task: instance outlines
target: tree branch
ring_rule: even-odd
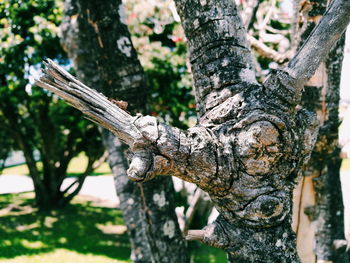
[[[173,127],[158,122],[156,118],[149,116],[139,116],[133,117],[108,100],[106,97],[83,84],[51,60],[45,62],[46,68],[42,77],[36,81],[36,85],[53,92],[84,113],[88,118],[103,127],[111,131],[119,138],[131,147],[133,154],[132,160],[127,173],[130,179],[137,181],[143,181],[151,179],[158,175],[171,174],[190,182],[200,185],[208,186],[208,181],[217,180],[216,161],[212,157],[216,152],[215,140],[210,131],[203,127],[194,127],[185,132]]]
[[[185,240],[192,241],[194,240],[199,241],[203,241],[204,237],[206,233],[206,231],[204,230],[189,230],[185,238],[187,239]]]
[[[251,7],[252,9],[248,18],[245,22],[245,27],[246,25],[247,31],[248,31],[253,28],[254,23],[254,19],[256,15],[259,8],[260,2],[259,0],[255,0],[257,1],[252,1],[253,3],[252,7]]]
[[[291,56],[290,52],[288,52],[284,54],[282,54],[269,47],[262,42],[253,37],[248,34],[247,37],[247,38],[251,45],[261,56],[274,60],[275,62],[282,63],[289,59]]]
[[[290,62],[285,70],[292,78],[306,82],[314,73],[323,59],[324,60],[331,49],[341,36],[345,30],[350,21],[350,1],[346,0],[334,0],[319,23],[312,32],[307,40]]]
[[[78,176],[78,178],[73,182],[63,191],[61,192],[64,194],[68,193],[68,192],[74,185],[78,184],[77,188],[63,199],[62,203],[66,204],[79,193],[85,181],[86,177],[103,164],[106,160],[108,156],[108,152],[106,150],[103,155],[97,160],[96,160],[89,158],[88,163],[84,172]]]
[[[103,154],[98,160],[94,161],[93,166],[92,164],[92,169],[93,171],[100,167],[104,162],[106,162],[107,159],[109,154],[108,153],[107,149]]]
[[[142,135],[134,124],[135,118],[108,100],[108,98],[86,86],[71,75],[51,60],[47,60],[45,63],[46,69],[43,76],[39,80],[35,80],[37,85],[54,93],[62,98],[67,102],[84,113],[87,117],[89,119],[105,128],[109,129],[114,133],[124,142],[130,146],[132,146],[138,141],[142,141],[143,139]]]

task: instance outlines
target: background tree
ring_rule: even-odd
[[[126,24],[121,1],[88,1],[73,0],[65,2],[65,16],[61,27],[63,33],[62,42],[73,61],[78,75],[84,82],[100,91],[111,99],[122,101],[128,101],[129,105],[126,110],[134,113],[147,111],[147,90],[143,71],[132,44]],[[117,138],[107,131],[102,131],[104,141],[109,153],[109,163],[114,175],[117,193],[132,245],[132,259],[136,262],[188,262],[189,258],[185,250],[185,243],[178,225],[175,212],[174,191],[171,177],[160,177],[153,181],[143,184],[137,184],[127,179],[126,172],[128,166],[124,151],[127,149]],[[164,71],[169,72],[169,68]]]
[[[93,164],[103,153],[102,143],[96,127],[83,118],[79,112],[71,109],[55,96],[39,89],[32,89],[29,79],[31,72],[41,67],[42,58],[51,57],[63,64],[67,64],[68,60],[59,45],[59,39],[57,34],[61,11],[52,0],[38,2],[29,0],[21,2],[17,1],[1,1],[0,6],[0,34],[1,38],[0,49],[0,122],[2,133],[6,133],[6,142],[1,140],[1,149],[15,149],[23,152],[29,172],[34,184],[36,202],[40,209],[50,209],[65,205],[79,192],[86,175],[93,170]],[[66,177],[67,168],[71,159],[81,152],[85,152],[89,160],[85,171],[69,188],[61,189],[62,182]],[[39,166],[34,157],[35,150],[40,153],[42,166]],[[68,193],[68,189],[73,191]]]
[[[1,126],[0,131],[0,173],[1,174],[6,164],[6,160],[9,156],[10,152],[12,152],[15,145],[15,144],[11,138],[8,138],[7,133],[7,131],[3,128]]]
[[[304,207],[298,213],[305,213],[310,221],[314,222],[315,228],[313,245],[315,256],[317,262],[349,262],[349,258],[345,251],[345,247],[338,249],[335,247],[337,240],[344,240],[344,220],[343,222],[344,210],[340,181],[340,168],[341,162],[338,138],[339,116],[339,92],[345,38],[344,34],[333,48],[329,54],[320,65],[315,74],[305,85],[302,101],[303,106],[309,110],[316,112],[320,123],[320,128],[317,140],[310,160],[303,174],[300,186],[300,191],[304,193],[300,197],[299,205],[308,202],[308,206]],[[304,32],[300,32],[301,36],[301,44],[306,41],[309,35],[326,10],[327,5],[327,1],[313,1],[304,5],[305,13],[305,23]],[[301,238],[300,247],[306,245]],[[297,229],[303,232],[303,227],[299,225]],[[309,195],[309,200],[301,197]],[[310,232],[310,225],[305,226]],[[309,192],[311,188],[311,192],[305,195],[305,190]]]
[[[309,38],[284,70],[275,70],[262,85],[255,81],[252,64],[245,40],[245,32],[234,4],[228,1],[214,2],[201,1],[200,4],[178,1],[178,9],[188,39],[200,118],[200,125],[184,132],[157,122],[153,117],[132,117],[99,94],[87,88],[52,62],[48,63],[48,74],[44,75],[38,84],[58,94],[100,124],[108,128],[129,145],[134,153],[127,176],[136,181],[144,181],[166,172],[195,183],[208,192],[221,215],[214,223],[203,230],[189,232],[189,238],[199,239],[209,244],[223,248],[229,253],[229,259],[233,262],[299,262],[295,249],[294,237],[290,227],[291,211],[291,195],[297,174],[310,153],[316,136],[316,125],[315,118],[305,110],[296,107],[300,101],[303,84],[312,76],[321,61],[328,53],[348,24],[350,5],[347,1],[335,0],[328,11]]]

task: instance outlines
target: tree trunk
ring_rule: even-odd
[[[121,1],[66,1],[65,8],[65,17],[61,27],[63,32],[62,41],[74,63],[77,73],[83,81],[94,87],[112,99],[127,101],[129,105],[127,110],[133,112],[146,112],[146,90],[143,71],[131,42],[130,35],[126,26]],[[171,177],[161,177],[154,181],[143,184],[137,184],[127,179],[126,172],[128,165],[125,155],[126,147],[109,131],[102,131],[104,143],[108,149],[109,155],[108,161],[114,175],[117,194],[120,200],[120,205],[130,238],[132,246],[132,259],[136,262],[188,262],[184,239],[178,226],[174,203],[174,191]]]
[[[341,255],[334,250],[333,241],[337,239],[344,239],[343,226],[343,206],[340,182],[340,151],[338,147],[338,131],[339,121],[338,117],[339,95],[339,89],[342,55],[344,41],[342,39],[336,46],[323,66],[310,82],[311,86],[305,86],[305,91],[303,100],[305,107],[318,113],[318,117],[322,123],[316,145],[307,168],[303,175],[312,178],[313,186],[312,197],[315,201],[315,205],[306,207],[304,211],[299,211],[299,213],[306,213],[309,219],[315,226],[315,246],[314,251],[318,262],[349,262],[340,259]],[[305,247],[305,244],[300,245]]]
[[[315,225],[314,250],[317,262],[336,262],[343,263],[348,262],[345,254],[340,251],[335,251],[333,241],[337,239],[344,239],[343,229],[343,206],[339,172],[341,162],[340,155],[340,151],[338,147],[338,132],[339,120],[338,116],[339,100],[339,94],[342,60],[343,60],[344,38],[343,36],[329,54],[325,62],[321,64],[316,73],[309,81],[305,87],[302,100],[302,105],[307,109],[317,113],[321,125],[317,141],[306,170],[302,175],[312,177],[313,186],[310,198],[314,200],[314,205],[303,208],[299,213],[305,213],[308,217],[310,224]],[[302,42],[306,41],[310,33],[315,27],[326,10],[327,1],[321,0],[311,1],[312,9],[309,11],[306,31],[302,34]],[[305,247],[305,241],[300,237],[300,247]],[[304,190],[308,191],[310,189],[300,189]],[[305,263],[309,260],[305,258]]]
[[[314,115],[299,106],[303,87],[344,31],[350,20],[350,1],[333,0],[330,8],[303,46],[284,69],[275,70],[262,85],[256,82],[250,51],[245,37],[246,33],[234,2],[230,0],[202,0],[198,2],[182,0],[176,0],[176,4],[188,41],[191,65],[195,84],[197,104],[200,119],[198,125],[185,131],[167,125],[150,116],[132,116],[111,102],[105,97],[82,84],[52,61],[48,60],[45,74],[37,81],[38,85],[56,93],[91,119],[110,130],[131,147],[133,154],[127,174],[130,179],[140,182],[149,180],[161,174],[170,174],[194,183],[209,194],[220,215],[214,222],[201,230],[189,230],[187,239],[199,240],[210,245],[224,249],[228,253],[230,262],[264,262],[296,263],[300,261],[296,251],[295,235],[291,228],[292,192],[302,167],[308,159],[316,140],[318,123]]]
[[[348,263],[350,258],[342,251],[334,251],[334,241],[340,239],[344,240],[344,223],[343,219],[344,211],[340,180],[340,167],[341,163],[340,154],[340,150],[338,144],[338,134],[339,120],[338,116],[339,102],[339,90],[345,37],[343,36],[334,48],[326,61],[326,91],[322,103],[327,105],[326,109],[323,113],[324,115],[324,122],[320,129],[319,138],[315,148],[316,153],[314,158],[318,159],[318,165],[312,166],[318,170],[318,175],[315,179],[317,220],[316,239],[316,254],[318,262],[323,262],[322,260],[338,263]]]
[[[339,147],[339,134],[338,129],[340,124],[339,117],[339,100],[342,65],[344,55],[345,37],[345,32],[342,37],[338,42],[329,55],[328,59],[326,60],[328,93],[326,95],[326,100],[329,108],[328,119],[329,121],[327,129],[331,135],[329,135],[330,141],[337,145],[333,153],[330,154],[330,158],[327,158],[327,170],[325,187],[324,187],[328,197],[326,223],[324,228],[325,232],[322,227],[320,233],[324,232],[329,233],[327,239],[331,239],[332,243],[329,249],[331,252],[331,258],[334,263],[350,263],[350,256],[349,251],[345,251],[344,247],[338,250],[335,244],[334,240],[344,240],[344,212],[343,197],[341,189],[340,174],[341,159],[340,156],[341,149]]]

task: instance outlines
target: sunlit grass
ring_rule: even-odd
[[[221,250],[217,248],[211,247],[198,242],[199,241],[193,241],[188,245],[190,245],[191,255],[191,262],[196,263],[225,263],[227,262],[227,258],[226,253],[225,253]]]
[[[19,165],[7,168],[4,169],[2,173],[3,174],[24,175],[28,175],[29,173],[29,172],[28,168],[26,164],[22,164],[24,165]]]
[[[70,175],[78,174],[84,172],[85,169],[88,161],[87,157],[83,154],[81,154],[77,157],[72,159],[68,167],[68,174]],[[111,171],[107,163],[106,162],[104,163],[94,171],[92,175],[106,174],[110,174],[112,172]]]
[[[18,256],[12,259],[0,259],[0,263],[117,263],[132,262],[127,260],[118,260],[109,258],[109,257],[90,254],[81,254],[74,251],[71,251],[67,249],[55,249],[54,251],[47,253],[39,255],[22,256]]]
[[[83,173],[86,167],[87,163],[87,157],[83,154],[81,154],[77,157],[72,159],[68,167],[68,175],[74,176]],[[30,173],[26,164],[22,164],[24,165],[20,165],[7,168],[3,170],[2,174],[28,175]],[[99,167],[90,175],[93,175],[110,174],[111,170],[106,162]],[[42,163],[41,162],[37,162],[39,169],[42,165]]]
[[[32,205],[35,194],[31,193],[7,194],[0,195],[0,263],[103,263],[109,263],[130,262],[130,245],[120,211],[116,209],[96,206],[97,202],[79,196],[74,199],[71,205],[62,210],[45,213],[38,212]],[[202,245],[197,242],[189,242],[192,263],[226,263],[226,257],[224,252],[218,249]]]
[[[80,197],[74,199],[72,204],[64,209],[46,213],[39,212],[32,205],[34,195],[31,193],[24,193],[20,194],[8,194],[0,195],[0,262],[28,263],[35,262],[48,262],[53,263],[72,262],[76,263],[81,262],[103,262],[107,263],[112,262],[131,262],[129,258],[130,254],[130,245],[122,219],[121,212],[114,208],[99,207],[93,206],[91,202],[85,200]]]
[[[343,159],[341,167],[341,171],[350,171],[350,159]]]
[[[0,195],[0,263],[6,263],[88,263],[108,263],[131,262],[129,258],[130,252],[130,246],[121,217],[120,211],[115,209],[96,207],[92,206],[94,202],[79,201],[79,196],[73,200],[72,204],[64,210],[58,211],[53,214],[42,214],[32,207],[34,193],[22,193],[20,194],[8,194]],[[221,263],[226,262],[226,254],[221,250],[203,245],[197,242],[190,242],[191,262],[196,263]],[[83,172],[87,163],[87,158],[82,154],[72,160],[68,169],[68,175],[73,176]],[[27,165],[19,165],[4,169],[3,174],[29,175]],[[105,162],[91,175],[111,174],[109,166]]]

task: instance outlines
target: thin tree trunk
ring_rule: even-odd
[[[338,144],[338,134],[339,120],[338,116],[339,102],[339,92],[341,72],[341,67],[343,58],[344,42],[344,35],[334,48],[326,61],[326,74],[327,78],[326,87],[326,93],[322,102],[327,105],[326,109],[326,118],[320,130],[319,142],[315,144],[324,148],[317,154],[319,165],[319,177],[315,178],[315,187],[317,194],[317,210],[318,214],[316,236],[316,255],[319,262],[326,260],[337,263],[348,263],[350,258],[342,251],[334,251],[334,240],[340,239],[344,240],[344,224],[343,217],[344,211],[340,180],[340,167],[341,163],[340,154],[340,150]],[[317,146],[315,150],[320,150]]]
[[[342,58],[342,52],[344,45],[343,38],[330,54],[319,75],[314,76],[313,81],[314,86],[305,86],[305,91],[303,101],[308,103],[304,107],[309,107],[318,112],[319,118],[323,123],[321,127],[317,142],[304,176],[309,176],[313,178],[314,189],[313,193],[315,202],[314,206],[308,207],[299,213],[305,212],[308,216],[309,220],[315,224],[315,246],[314,251],[318,262],[348,262],[348,259],[340,259],[346,256],[334,250],[333,241],[337,239],[344,239],[343,226],[343,206],[340,182],[340,151],[338,147],[338,131],[339,121],[338,116],[340,75]],[[321,82],[317,85],[317,76]]]
[[[338,42],[331,52],[326,62],[328,81],[327,83],[329,91],[326,95],[326,101],[329,107],[328,119],[331,120],[327,127],[330,133],[329,138],[333,139],[333,143],[337,145],[334,151],[328,160],[327,165],[326,190],[329,196],[327,211],[327,218],[329,224],[325,225],[325,229],[329,229],[330,232],[329,237],[332,241],[331,247],[333,263],[350,263],[350,253],[344,249],[336,250],[335,240],[344,240],[344,212],[343,197],[341,189],[340,174],[341,159],[340,156],[341,149],[339,147],[339,133],[338,129],[340,124],[339,118],[340,82],[341,80],[342,64],[344,56],[345,38],[345,32],[342,37]]]
[[[321,123],[318,139],[307,168],[303,174],[305,176],[311,176],[314,185],[311,199],[315,199],[315,204],[310,207],[304,207],[305,211],[299,211],[299,213],[305,212],[308,216],[309,220],[315,225],[315,243],[314,251],[317,262],[336,262],[343,263],[348,262],[345,254],[334,250],[333,241],[337,239],[344,239],[343,229],[343,206],[340,181],[340,151],[338,147],[338,132],[339,120],[338,116],[339,100],[339,94],[342,60],[343,60],[344,38],[343,36],[329,54],[327,60],[319,68],[306,85],[302,100],[303,107],[311,111],[316,112]],[[308,12],[308,24],[306,30],[302,36],[302,42],[306,41],[310,33],[314,28],[321,17],[326,10],[327,1],[321,0],[311,1],[312,10]]]
[[[76,71],[82,80],[102,92],[109,97],[118,100],[128,101],[129,105],[127,110],[133,112],[146,112],[146,90],[143,71],[131,42],[130,35],[126,26],[121,1],[66,1],[65,8],[65,17],[61,27],[63,32],[62,41],[74,63]],[[188,256],[186,252],[184,239],[178,226],[174,203],[174,191],[171,178],[162,176],[153,182],[138,184],[129,180],[126,175],[128,164],[125,155],[126,146],[121,143],[110,131],[103,130],[102,134],[104,143],[109,153],[108,161],[114,176],[117,194],[120,200],[120,205],[130,238],[132,246],[132,259],[136,262],[188,262]]]

